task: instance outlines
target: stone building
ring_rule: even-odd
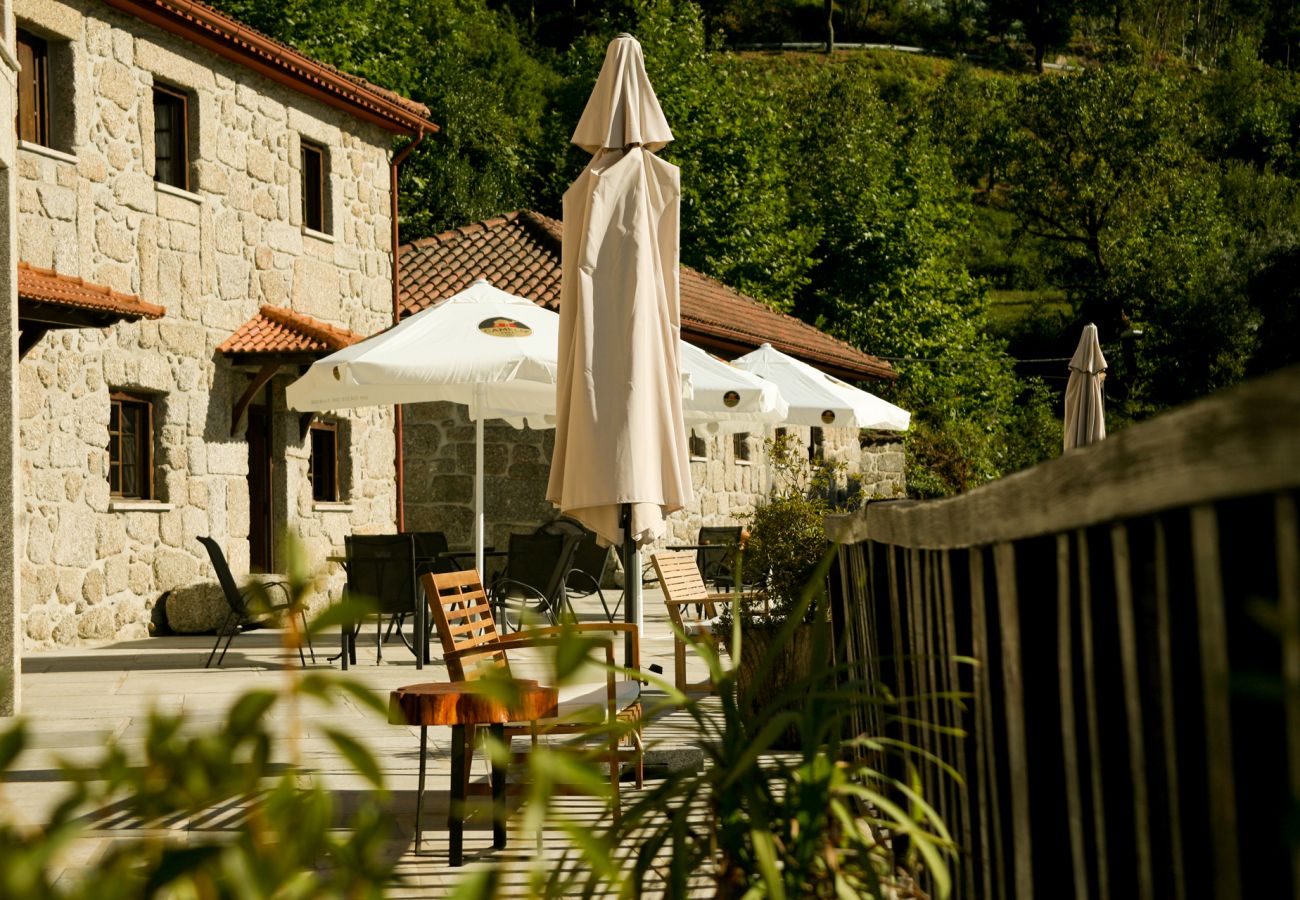
[[[193,0],[15,0],[18,136],[11,207],[16,205],[18,306],[19,567],[22,634],[28,647],[144,635],[159,597],[215,578],[197,536],[212,534],[225,548],[235,574],[275,570],[279,533],[296,531],[320,567],[349,531],[393,531],[396,517],[393,409],[359,410],[321,421],[286,410],[283,389],[307,362],[391,324],[394,312],[391,138],[435,131],[425,107],[304,57]]]
[[[16,138],[15,102],[19,66],[16,53],[14,20],[10,2],[3,0],[0,4],[0,420],[9,426],[0,429],[0,544],[0,716],[17,713],[20,701],[22,632],[18,604],[14,599],[19,595],[17,556],[21,504],[17,458],[17,430],[14,426],[17,401],[17,275],[15,250]]]
[[[450,231],[400,247],[402,315],[412,314],[464,289],[476,278],[484,277],[496,287],[557,310],[559,302],[561,223],[531,211],[519,211]],[[680,278],[682,338],[726,359],[742,355],[766,343],[852,383],[893,378],[889,364],[835,339],[797,319],[779,313],[684,265]],[[454,542],[467,542],[472,531],[474,431],[465,407],[445,402],[404,406],[405,508],[409,528],[445,531]],[[717,435],[691,432],[691,470],[696,499],[692,506],[670,517],[665,543],[694,542],[701,525],[743,524],[770,487],[762,434]],[[498,420],[485,424],[485,504],[489,542],[504,546],[508,533],[529,530],[557,515],[545,497],[554,430],[517,430]],[[900,435],[884,433],[860,435],[856,429],[792,427],[788,429],[810,455],[844,461],[850,477],[872,496],[894,496],[904,491],[903,456]]]

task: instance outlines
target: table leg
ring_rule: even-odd
[[[422,601],[422,592],[418,587],[416,591],[415,626],[415,640],[413,641],[416,658],[417,669],[422,669],[424,664],[427,651],[426,641],[426,606]]]
[[[450,799],[448,821],[450,840],[449,862],[451,866],[461,866],[463,854],[463,835],[465,814],[466,788],[465,753],[466,727],[458,724],[452,726],[451,769]]]
[[[426,781],[426,766],[427,726],[420,726],[420,747],[419,772],[415,811],[414,837],[415,849],[417,855],[420,848],[422,832],[421,825],[421,813]]]
[[[491,766],[491,785],[493,801],[493,848],[499,850],[507,847],[506,822],[506,779],[508,762],[502,765],[494,754]],[[505,743],[503,724],[492,724],[489,729],[492,740],[500,745]],[[507,744],[507,755],[510,750]]]
[[[349,631],[348,625],[344,624],[341,628],[341,669],[347,672],[349,665],[349,652],[350,648]]]

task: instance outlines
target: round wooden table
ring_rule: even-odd
[[[495,739],[503,740],[506,723],[532,722],[557,715],[558,691],[531,680],[512,679],[505,685],[471,681],[417,684],[400,687],[390,693],[389,721],[394,724],[420,727],[420,749],[419,776],[415,814],[415,850],[419,851],[422,833],[421,812],[426,776],[427,727],[449,725],[452,729],[449,823],[450,836],[450,865],[461,866],[463,854],[463,836],[467,787],[466,754],[466,729],[487,726]],[[491,776],[494,818],[493,845],[496,850],[506,848],[505,809],[506,769],[493,760]],[[515,696],[503,698],[502,686]]]

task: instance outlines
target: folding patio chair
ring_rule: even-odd
[[[651,562],[658,576],[663,595],[674,629],[674,682],[679,691],[711,690],[712,686],[709,680],[693,685],[687,684],[685,646],[687,641],[714,644],[712,629],[718,619],[714,604],[720,597],[708,591],[694,559],[689,553],[680,551],[664,551],[651,555]],[[686,607],[695,607],[694,618],[684,613]]]
[[[505,636],[498,629],[489,598],[475,569],[449,573],[429,573],[421,579],[435,626],[439,635],[449,676],[454,681],[474,680],[489,672],[511,678],[509,651],[538,646],[556,646],[558,635],[565,629],[587,635],[595,634],[630,633],[632,637],[632,669],[639,669],[639,632],[633,623],[590,623],[530,629]],[[581,685],[561,687],[558,717],[534,723],[521,723],[507,728],[506,739],[523,734],[569,734],[590,732],[594,725],[618,721],[635,723],[626,739],[631,749],[621,750],[617,731],[611,729],[611,746],[602,759],[609,763],[617,816],[621,766],[626,762],[634,764],[637,789],[643,786],[641,681],[619,677],[614,670],[614,641],[607,641],[604,683],[595,686]],[[468,757],[475,745],[474,739],[466,742]],[[469,764],[463,767],[468,781]]]
[[[260,583],[267,594],[270,605],[264,610],[251,610],[248,601],[254,589],[253,583],[240,590],[231,572],[223,550],[210,536],[201,536],[196,539],[204,546],[209,556],[228,607],[228,611],[222,627],[217,630],[217,638],[204,668],[210,667],[223,636],[227,639],[216,664],[220,666],[235,634],[264,625],[267,619],[291,609],[291,600],[287,585],[283,580],[270,580]],[[304,611],[299,609],[303,635],[314,663],[315,658],[309,635]],[[272,590],[283,595],[283,600],[269,601]],[[302,666],[307,665],[301,644],[298,649]]]

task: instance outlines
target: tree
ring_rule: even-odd
[[[986,13],[989,33],[1005,35],[1010,32],[1016,22],[1020,23],[1026,39],[1034,47],[1034,61],[1036,70],[1042,73],[1046,55],[1049,51],[1066,45],[1073,34],[1072,20],[1078,5],[1078,0],[987,0]]]

